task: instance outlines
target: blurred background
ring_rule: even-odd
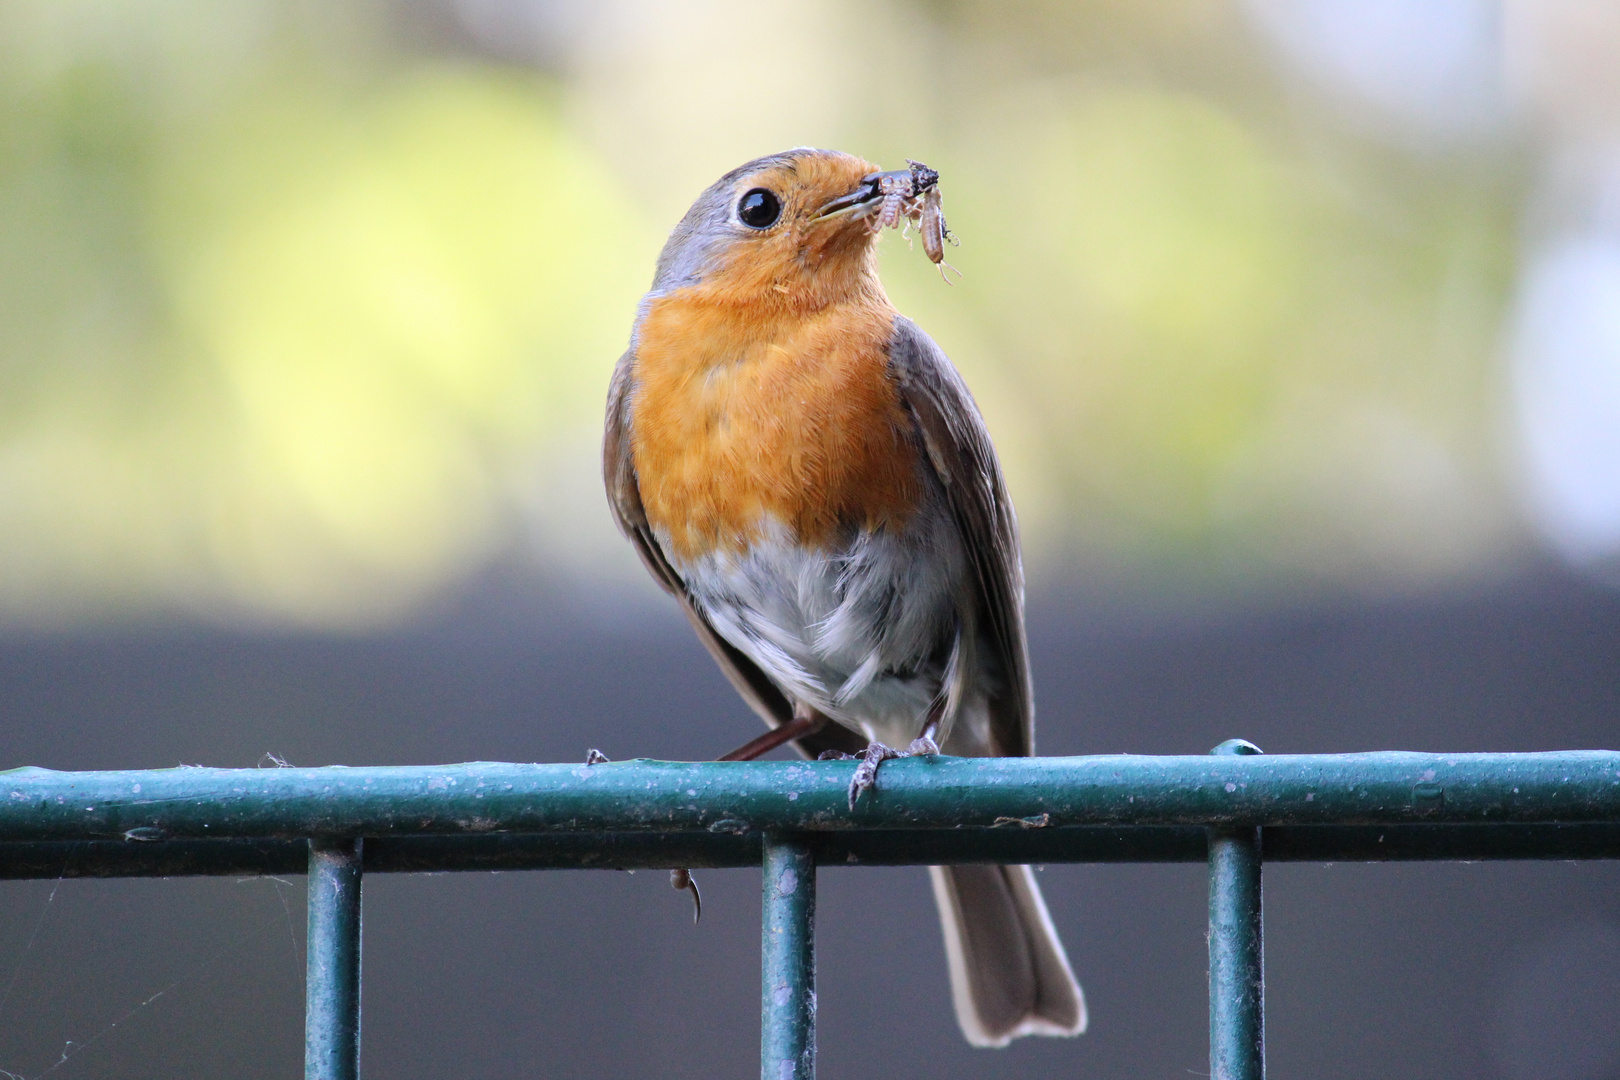
[[[939,168],[962,277],[951,287],[897,234],[881,241],[886,287],[960,365],[988,418],[1024,527],[1043,753],[1196,753],[1238,735],[1273,751],[1613,749],[1620,696],[1620,8],[1603,0],[1090,0],[1076,3],[404,0],[344,3],[0,0],[0,767],[90,768],[577,759],[592,745],[615,757],[712,758],[758,727],[611,527],[596,464],[607,381],[664,236],[700,189],[738,162],[797,144],[839,147],[891,167],[913,157]],[[723,1076],[757,1069],[757,873],[707,872],[702,926],[658,872],[374,877],[367,883],[366,1068],[370,1075]],[[1267,871],[1270,1058],[1275,1075],[1611,1080],[1620,1076],[1620,871],[1611,865],[1274,866]],[[0,882],[0,1076],[297,1076],[301,1058],[302,881],[93,881]],[[1049,867],[1045,890],[1091,999],[1090,1034],[974,1052],[956,1034],[926,878],[919,870],[826,871],[821,926],[823,1072],[832,1077],[1198,1076],[1206,1069],[1202,868]]]

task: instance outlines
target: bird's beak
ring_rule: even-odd
[[[859,216],[878,205],[882,199],[880,182],[885,173],[874,173],[862,178],[856,189],[826,202],[814,216],[817,221],[846,215]]]

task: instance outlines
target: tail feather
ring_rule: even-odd
[[[956,1016],[966,1039],[975,1046],[1000,1047],[1023,1035],[1075,1036],[1085,1030],[1087,1020],[1085,1002],[1029,866],[962,865],[930,868],[934,894],[940,912]]]

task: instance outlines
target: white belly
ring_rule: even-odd
[[[815,552],[797,546],[786,527],[775,524],[745,553],[710,555],[675,565],[698,604],[719,635],[755,662],[791,698],[809,705],[869,738],[903,746],[919,733],[925,712],[941,691],[947,659],[958,632],[960,598],[952,584],[965,582],[970,571],[953,521],[938,508],[924,507],[902,532],[859,533],[841,550]]]

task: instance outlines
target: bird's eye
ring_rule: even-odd
[[[756,188],[749,191],[743,196],[738,205],[738,216],[745,225],[757,229],[766,229],[776,223],[780,216],[782,207],[779,199],[773,192],[762,188]]]

